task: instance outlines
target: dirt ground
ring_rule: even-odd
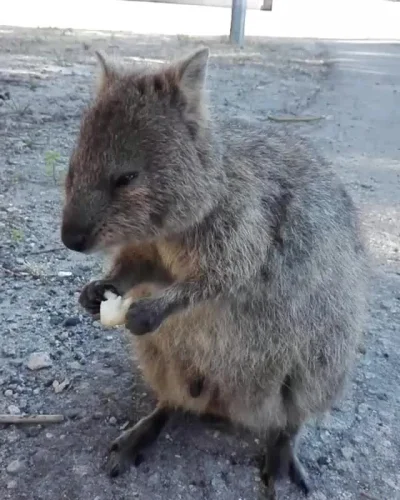
[[[188,417],[173,420],[154,447],[146,452],[144,462],[113,481],[103,472],[108,445],[130,421],[135,421],[150,410],[155,402],[128,356],[123,331],[105,330],[81,312],[76,301],[82,285],[101,272],[100,261],[76,255],[61,247],[60,236],[61,185],[82,112],[94,89],[96,68],[93,51],[98,48],[127,62],[145,58],[154,64],[205,43],[211,47],[210,82],[211,99],[218,116],[242,118],[256,123],[283,126],[270,118],[282,114],[311,115],[319,120],[288,124],[313,139],[335,165],[361,209],[374,267],[370,310],[364,346],[343,400],[325,419],[307,428],[299,451],[315,489],[310,500],[342,499],[373,500],[400,499],[400,258],[400,194],[399,185],[400,163],[400,72],[396,59],[400,54],[399,46],[365,48],[313,42],[250,41],[244,51],[236,51],[222,40],[194,40],[187,38],[138,37],[122,34],[0,27],[0,312],[0,413],[62,413],[64,422],[45,426],[0,426],[0,496],[2,500],[126,500],[134,498],[145,500],[252,500],[258,498],[260,487],[256,458],[261,445],[250,436],[222,432]],[[280,499],[298,499],[300,494],[284,481],[279,487]],[[41,369],[33,365],[32,353],[40,353]]]

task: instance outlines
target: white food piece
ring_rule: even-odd
[[[105,326],[109,327],[123,325],[125,322],[125,317],[128,310],[132,302],[132,298],[129,297],[125,299],[121,296],[119,296],[110,291],[105,291],[104,296],[105,300],[101,302],[100,307],[100,322]]]

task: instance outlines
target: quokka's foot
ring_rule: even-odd
[[[107,472],[111,477],[115,477],[123,473],[129,462],[133,462],[137,464],[141,461],[141,451],[155,441],[170,417],[170,410],[161,407],[156,409],[149,415],[145,417],[132,427],[123,432],[120,436],[111,443],[109,456],[107,462]]]
[[[281,431],[271,435],[267,442],[267,450],[262,462],[261,471],[261,477],[265,487],[265,493],[264,497],[268,500],[276,500],[276,495],[275,484],[277,479],[285,475],[289,477],[290,481],[298,487],[305,496],[309,496],[311,489],[305,471],[292,446],[292,437],[286,431]]]

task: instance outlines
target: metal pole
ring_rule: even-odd
[[[231,18],[230,41],[234,44],[243,47],[244,43],[245,20],[246,14],[247,0],[232,0]]]
[[[261,5],[261,10],[266,11],[271,11],[272,9],[273,4],[273,0],[264,0],[263,3],[262,7]]]

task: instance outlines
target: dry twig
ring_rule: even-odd
[[[268,115],[268,120],[279,122],[309,122],[316,121],[320,120],[324,118],[324,116],[305,116],[283,115]]]
[[[38,415],[22,415],[0,414],[0,424],[19,424],[26,425],[43,424],[58,423],[64,421],[64,416],[56,414]]]
[[[29,252],[28,255],[38,255],[47,253],[51,253],[61,251],[66,250],[66,247],[63,247],[59,246],[61,247],[56,247],[44,249],[43,250],[33,251]]]

